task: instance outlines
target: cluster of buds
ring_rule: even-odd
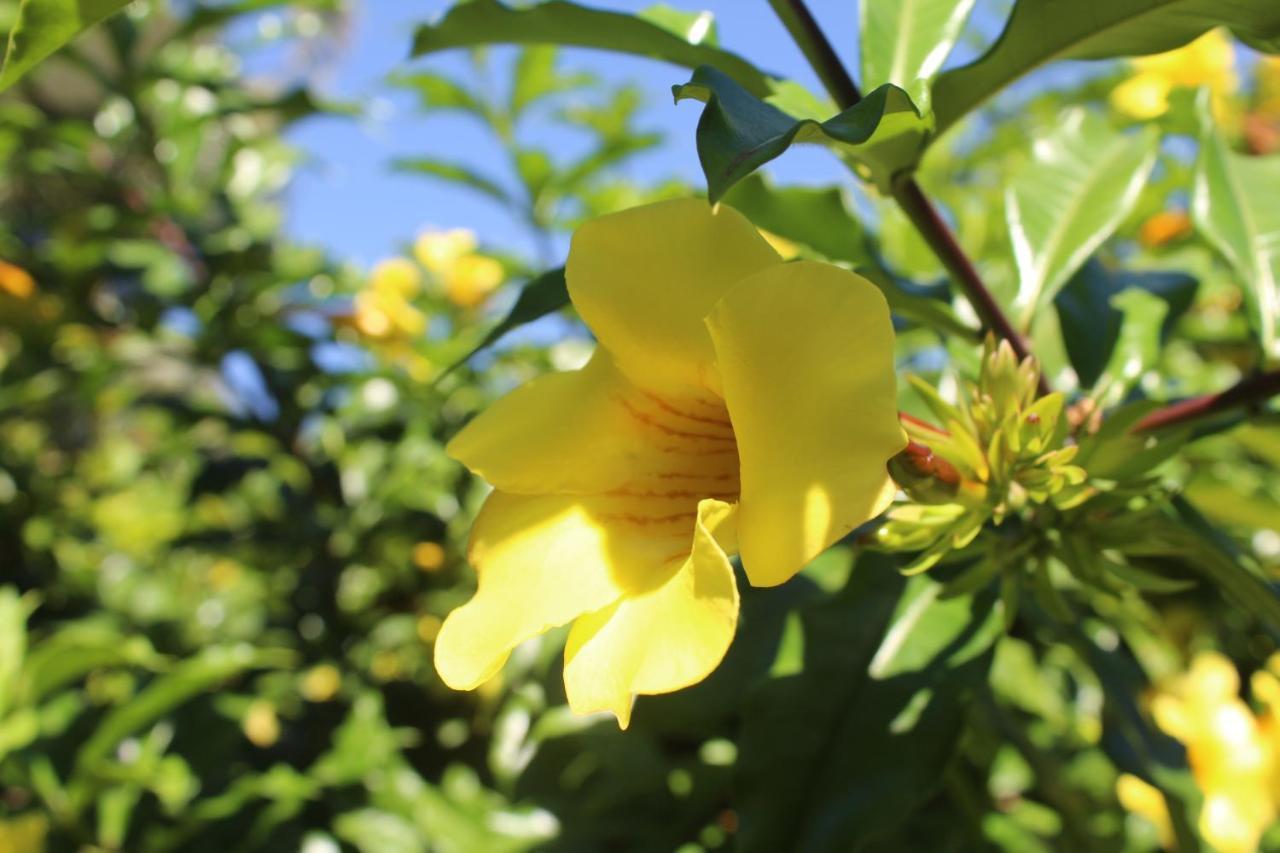
[[[989,521],[999,527],[1006,519],[1046,506],[1065,511],[1082,503],[1094,493],[1084,469],[1072,463],[1079,448],[1066,442],[1069,431],[1062,393],[1053,393],[1037,398],[1039,368],[1030,357],[1020,362],[1006,341],[998,345],[988,339],[978,383],[969,385],[957,405],[946,401],[931,385],[913,376],[910,380],[940,425],[905,416],[902,421],[911,441],[906,450],[890,462],[891,475],[912,502],[894,506],[876,535],[879,545],[891,550],[920,552],[918,557],[904,570],[910,573],[925,571],[949,554],[969,547],[979,536]]]

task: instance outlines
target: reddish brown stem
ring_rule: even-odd
[[[1008,319],[945,221],[914,179],[908,178],[895,185],[892,196],[963,291],[987,329],[1009,342],[1020,360],[1031,354],[1027,341]],[[803,0],[770,0],[771,5],[811,65],[832,98],[845,110],[861,101],[861,93]],[[1041,394],[1048,393],[1049,387],[1042,373],[1038,381]]]
[[[1190,398],[1169,404],[1148,414],[1133,427],[1133,432],[1147,432],[1181,425],[1217,415],[1235,408],[1261,402],[1280,394],[1280,370],[1250,375],[1224,391]]]

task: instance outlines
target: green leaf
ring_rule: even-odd
[[[334,830],[338,836],[352,845],[361,853],[380,853],[391,850],[407,853],[425,853],[428,849],[427,843],[410,821],[395,814],[370,808],[365,808],[338,816],[334,822]]]
[[[10,34],[3,62],[0,66],[0,92],[8,88],[35,66],[69,42],[85,29],[124,8],[131,0],[22,0],[16,21]]]
[[[676,101],[693,98],[706,104],[697,128],[697,148],[712,202],[718,201],[732,185],[799,142],[826,143],[839,153],[851,154],[866,165],[881,188],[886,190],[895,175],[914,167],[930,131],[930,120],[921,115],[906,92],[894,85],[881,86],[864,97],[858,104],[824,121],[797,119],[758,98],[713,67],[699,67],[688,84],[672,87]]]
[[[926,576],[905,580],[890,557],[864,553],[842,593],[804,612],[804,671],[764,682],[751,697],[745,708],[737,771],[741,825],[739,848],[744,851],[804,850],[819,851],[849,850],[891,831],[936,789],[957,744],[971,688],[985,681],[993,642],[1000,632],[1000,609],[988,596],[939,599],[941,585]]]
[[[1197,227],[1228,262],[1239,276],[1251,319],[1267,362],[1280,361],[1280,205],[1275,204],[1280,195],[1280,157],[1247,157],[1230,151],[1209,112],[1207,93],[1202,93],[1199,104],[1201,113],[1200,149],[1195,168],[1192,214]]]
[[[184,661],[165,674],[157,678],[129,701],[111,711],[81,747],[76,758],[77,771],[89,772],[115,748],[120,741],[163,716],[192,698],[249,669],[261,667],[285,666],[291,657],[290,653],[256,650],[246,645],[231,647],[207,647],[195,656]]]
[[[392,161],[392,168],[399,171],[421,174],[464,186],[482,194],[505,206],[515,203],[508,192],[495,180],[461,164],[430,158],[400,158]]]
[[[66,626],[35,643],[29,652],[22,683],[24,700],[33,703],[39,702],[59,688],[74,682],[96,669],[117,666],[142,666],[152,668],[158,667],[163,660],[144,636],[126,636],[106,625],[89,622],[77,622]]]
[[[762,173],[754,173],[736,184],[723,196],[723,201],[746,215],[756,226],[785,239],[808,247],[826,258],[856,265],[869,263],[872,259],[866,249],[863,224],[849,212],[843,192],[839,188],[777,187]]]
[[[561,74],[557,69],[558,51],[553,46],[535,45],[522,50],[512,66],[509,109],[513,117],[517,117],[532,105],[541,99],[587,86],[596,81],[595,75],[586,73]]]
[[[436,381],[440,380],[481,351],[491,346],[509,332],[561,309],[570,304],[563,266],[542,274],[525,285],[508,314],[496,325],[464,356],[446,369]]]
[[[1229,25],[1237,36],[1263,50],[1280,48],[1280,4],[1265,0],[1225,3],[1220,0],[1109,0],[1082,8],[1079,3],[1056,0],[1018,0],[1002,34],[986,54],[971,64],[943,73],[932,87],[939,134],[1016,79],[1052,61],[1102,59],[1150,54],[1175,49],[1218,25]]]
[[[2,587],[0,591],[0,719],[15,705],[19,674],[22,670],[27,648],[26,620],[30,612],[28,602],[24,601],[13,587]]]
[[[1064,115],[1060,126],[1051,135],[1034,141],[1031,160],[1006,191],[1006,211],[1018,274],[1018,287],[1013,306],[1015,321],[1025,328],[1038,310],[1048,305],[1063,285],[1131,211],[1156,161],[1158,132],[1153,126],[1131,136],[1115,132],[1101,119],[1079,108]]]
[[[644,56],[692,69],[706,64],[716,68],[759,97],[767,97],[773,90],[771,78],[742,58],[718,48],[705,39],[710,27],[703,16],[688,17],[667,15],[645,18],[555,0],[517,9],[493,0],[473,0],[455,5],[440,22],[421,26],[416,30],[412,55],[416,57],[446,49],[504,43],[576,46]],[[680,30],[666,28],[681,22]]]
[[[879,2],[866,0],[859,4],[862,83],[869,88],[890,82],[915,94],[919,92],[927,98],[927,81],[935,76],[950,53],[976,0],[901,0],[897,2]],[[917,81],[926,84],[916,87]]]
[[[1113,297],[1129,289],[1138,289],[1158,297],[1167,308],[1159,330],[1161,339],[1167,338],[1178,318],[1191,307],[1199,282],[1186,273],[1112,270],[1094,257],[1078,270],[1058,293],[1054,300],[1067,352],[1083,388],[1092,387],[1103,374],[1120,338],[1124,317],[1123,312],[1112,303]]]
[[[1175,454],[1188,440],[1192,432],[1192,426],[1163,430],[1156,434],[1132,432],[1134,426],[1146,416],[1161,406],[1155,401],[1141,401],[1124,406],[1109,414],[1096,434],[1082,438],[1075,463],[1087,470],[1091,478],[1121,481],[1143,475]]]
[[[411,73],[394,75],[389,79],[393,85],[413,91],[418,94],[421,107],[426,110],[455,110],[483,116],[486,111],[481,98],[461,84],[441,74],[429,72],[415,72]]]

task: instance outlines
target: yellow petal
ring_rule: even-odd
[[[468,424],[449,444],[446,452],[501,490],[523,494],[628,492],[633,496],[665,497],[686,502],[690,521],[698,498],[737,499],[737,455],[731,423],[721,401],[713,395],[664,397],[638,388],[623,376],[606,350],[598,349],[583,370],[549,375],[535,380],[504,397]]]
[[[1124,809],[1149,821],[1155,826],[1162,847],[1171,848],[1176,839],[1167,805],[1163,794],[1156,788],[1140,778],[1129,774],[1121,774],[1116,781],[1116,795]]]
[[[582,616],[573,625],[565,652],[565,686],[570,706],[577,714],[606,710],[615,713],[622,728],[627,728],[635,695],[671,692],[699,682],[712,672],[723,658],[735,633],[739,602],[732,566],[712,532],[732,515],[732,506],[718,500],[701,501],[691,554],[677,572],[664,585],[640,595],[626,595],[608,608]]]
[[[478,244],[476,234],[468,229],[456,228],[442,231],[436,230],[426,230],[419,235],[414,246],[414,254],[423,267],[438,275],[449,270],[457,258],[474,252]]]
[[[809,261],[778,266],[745,280],[718,304],[707,320],[716,349],[727,405],[738,441],[741,481],[739,544],[745,570],[753,585],[768,586],[782,583],[833,542],[885,509],[894,494],[885,463],[907,444],[897,416],[892,329],[888,308],[880,291],[862,278],[833,266]]]
[[[644,449],[628,421],[627,411],[616,400],[632,393],[630,383],[622,376],[607,353],[598,350],[582,370],[551,374],[535,379],[497,401],[468,424],[448,445],[445,452],[501,490],[526,494],[610,490],[626,481],[633,467],[633,456]]]
[[[526,497],[495,492],[489,497],[475,521],[469,555],[478,572],[479,586],[474,598],[448,615],[435,641],[435,665],[443,681],[456,690],[472,689],[498,672],[514,646],[549,629],[610,604],[625,591],[611,576],[608,533],[589,510],[570,496]]]
[[[750,274],[780,263],[779,257],[744,216],[723,204],[714,209],[698,199],[678,199],[626,210],[585,223],[573,236],[566,270],[571,301],[603,346],[613,353],[623,371],[640,385],[655,391],[681,385],[718,388],[711,362],[714,354],[703,321],[709,310],[737,281]]]

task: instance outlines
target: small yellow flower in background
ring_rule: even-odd
[[[256,700],[250,704],[242,723],[243,732],[250,742],[261,748],[266,748],[273,745],[278,741],[281,731],[280,723],[274,706],[271,702],[264,700]]]
[[[415,242],[414,253],[420,263],[440,280],[445,297],[459,307],[470,308],[481,304],[501,283],[505,276],[502,265],[494,259],[477,253],[478,242],[475,233],[466,229],[450,229],[444,231],[428,230],[423,232]]]
[[[421,277],[417,268],[408,259],[392,258],[381,262],[374,267],[365,288],[355,296],[354,324],[360,332],[374,339],[412,338],[422,334],[426,327],[426,317],[408,301],[420,291]]]
[[[446,450],[495,487],[475,521],[468,553],[480,582],[473,600],[449,614],[436,639],[435,664],[446,685],[472,690],[496,675],[515,646],[553,627],[570,623],[563,677],[570,706],[577,713],[612,711],[625,729],[635,695],[671,692],[701,681],[720,663],[736,630],[739,599],[729,555],[740,552],[748,580],[759,587],[784,583],[830,544],[887,507],[895,491],[884,466],[907,442],[897,419],[892,327],[885,299],[870,282],[837,267],[809,261],[785,263],[738,211],[688,198],[640,207],[587,222],[573,238],[565,273],[571,300],[599,343],[583,369],[540,377],[497,402],[456,436]]]
[[[1190,767],[1204,798],[1198,825],[1203,838],[1222,853],[1246,853],[1255,850],[1264,831],[1276,817],[1275,779],[1277,755],[1273,738],[1239,695],[1239,677],[1232,662],[1220,654],[1208,652],[1197,655],[1188,671],[1159,692],[1152,701],[1152,712],[1160,729],[1185,744]]]
[[[1228,97],[1236,91],[1238,83],[1235,67],[1234,45],[1228,33],[1222,29],[1214,29],[1183,47],[1168,52],[1136,58],[1130,62],[1135,74],[1112,90],[1111,103],[1118,111],[1137,119],[1152,119],[1164,114],[1169,109],[1169,97],[1174,89],[1208,86],[1211,91],[1215,116],[1225,117]]]
[[[1139,230],[1139,243],[1149,248],[1158,247],[1190,235],[1193,229],[1191,219],[1184,210],[1170,210],[1157,213],[1144,221]]]
[[[443,275],[443,280],[445,295],[454,304],[464,308],[474,307],[482,303],[502,282],[505,274],[501,264],[491,258],[478,255],[471,255],[459,259],[448,273]]]
[[[441,568],[444,564],[446,555],[443,547],[437,542],[424,541],[416,544],[413,550],[413,561],[416,567],[426,572],[432,572]]]
[[[48,818],[42,813],[32,812],[0,820],[0,851],[7,853],[44,853],[49,826]]]
[[[340,671],[331,664],[318,664],[308,670],[302,677],[300,685],[300,692],[307,701],[318,703],[330,701],[337,693],[341,687],[342,679]]]
[[[32,276],[24,269],[0,259],[0,291],[19,299],[27,299],[35,292],[35,282]]]
[[[428,229],[420,234],[414,245],[414,253],[420,264],[429,271],[439,274],[447,270],[457,259],[475,252],[478,246],[478,241],[474,232],[463,228],[444,230]]]
[[[1173,849],[1176,840],[1168,807],[1163,795],[1159,790],[1140,778],[1129,774],[1121,774],[1116,781],[1116,792],[1117,798],[1124,809],[1147,820],[1155,826],[1161,846],[1166,849]]]

